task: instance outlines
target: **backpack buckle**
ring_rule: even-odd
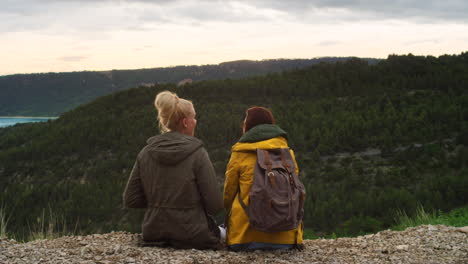
[[[269,178],[270,184],[273,185],[271,186],[275,188],[277,187],[276,180],[275,176],[273,171],[269,171],[267,174],[268,180]]]

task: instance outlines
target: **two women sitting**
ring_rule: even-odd
[[[278,232],[264,232],[254,229],[249,222],[249,217],[240,202],[249,205],[249,193],[253,183],[254,168],[257,158],[257,149],[269,149],[288,148],[286,132],[276,126],[272,113],[266,108],[254,107],[247,110],[243,128],[243,135],[233,147],[231,157],[227,167],[224,188],[224,199],[219,191],[215,172],[203,143],[193,135],[197,122],[195,118],[196,114],[192,102],[178,97],[176,94],[167,91],[157,94],[155,105],[162,134],[149,138],[146,145],[139,153],[124,192],[124,205],[130,208],[146,208],[142,227],[143,241],[180,248],[221,249],[223,228],[218,228],[211,216],[220,212],[223,208],[228,211],[226,244],[229,250],[239,250],[292,248],[302,244],[302,222],[295,229]],[[291,155],[297,172],[297,165],[291,150]]]

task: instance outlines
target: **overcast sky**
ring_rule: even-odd
[[[461,0],[432,1],[428,0],[237,0],[5,0],[0,0],[0,75],[19,73],[148,68],[181,65],[216,64],[222,62],[242,59],[307,58],[330,56],[349,56],[385,58],[390,54],[440,55],[445,54],[457,54],[468,50],[468,1]]]

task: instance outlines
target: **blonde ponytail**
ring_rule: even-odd
[[[154,104],[158,112],[158,116],[159,126],[162,133],[169,132],[167,131],[177,130],[178,125],[181,120],[189,115],[192,110],[193,106],[191,101],[180,98],[174,93],[168,91],[164,91],[157,94]]]

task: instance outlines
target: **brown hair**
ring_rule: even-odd
[[[193,105],[191,101],[180,98],[174,93],[168,91],[164,91],[157,94],[154,104],[158,112],[159,127],[162,133],[167,132],[172,130],[176,130],[178,125],[181,120],[189,115],[193,108]]]
[[[245,126],[245,133],[253,127],[262,124],[275,124],[275,120],[271,111],[264,107],[260,107],[257,106],[247,109],[246,113]]]

